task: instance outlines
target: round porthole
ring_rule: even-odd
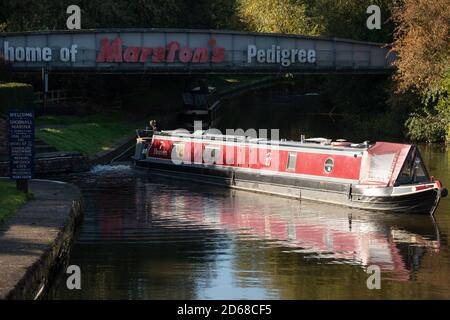
[[[333,170],[334,164],[334,160],[331,158],[327,158],[325,161],[324,165],[324,169],[326,173],[331,173]]]

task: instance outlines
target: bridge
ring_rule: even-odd
[[[233,73],[262,73],[266,74],[287,73],[360,73],[367,74],[392,72],[395,55],[389,52],[390,48],[384,44],[343,39],[280,34],[209,30],[173,29],[98,29],[92,30],[60,31],[37,31],[0,34],[0,61],[9,65],[13,71],[39,71],[44,70],[56,72],[135,73],[162,74]]]

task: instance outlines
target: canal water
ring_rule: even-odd
[[[58,178],[75,183],[82,189],[85,206],[84,218],[73,248],[70,263],[81,268],[81,290],[68,290],[66,284],[67,275],[62,272],[47,295],[47,299],[352,299],[411,299],[450,298],[450,202],[448,198],[442,200],[435,217],[414,215],[398,215],[364,211],[233,190],[158,177],[123,165],[97,166],[91,172]],[[313,116],[298,107],[310,103],[311,96],[274,99],[274,93],[261,91],[243,96],[229,106],[220,127],[225,128],[280,128],[280,138],[297,138],[303,133],[309,136],[347,137],[348,128],[343,128],[340,120],[324,116]],[[442,146],[422,146],[421,151],[432,175],[440,178],[446,186],[450,185],[450,150]],[[381,288],[370,290],[367,285],[368,271],[374,264],[381,269]]]

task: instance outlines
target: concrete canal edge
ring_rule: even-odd
[[[81,218],[82,210],[80,190],[74,185],[62,182],[43,180],[31,180],[30,189],[35,197],[17,211],[13,216],[0,226],[0,299],[34,299],[47,289],[49,281],[67,264],[75,232]]]

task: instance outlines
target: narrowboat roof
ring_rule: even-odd
[[[193,133],[191,133],[186,130],[170,130],[157,132],[154,135],[186,138],[194,138],[206,140],[232,141],[241,143],[264,144],[273,144],[274,142],[279,146],[324,149],[328,149],[348,151],[363,151],[367,150],[374,145],[367,141],[360,143],[353,143],[349,146],[336,146],[331,144],[332,139],[320,138],[312,138],[306,139],[302,142],[282,139],[280,140],[273,140],[262,138],[255,138],[247,136],[237,135],[231,135],[213,134],[203,130],[199,130]]]

